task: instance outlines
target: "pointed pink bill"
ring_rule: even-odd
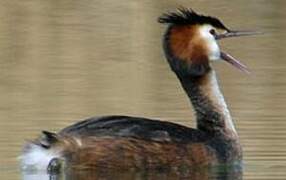
[[[226,38],[234,37],[249,36],[263,34],[263,32],[255,31],[236,31],[230,30],[225,33],[220,34],[216,34],[215,37],[216,40],[220,40]]]
[[[231,64],[243,72],[247,73],[249,74],[250,72],[246,66],[240,62],[230,55],[226,53],[221,51],[221,55],[220,53],[221,59],[222,59]]]

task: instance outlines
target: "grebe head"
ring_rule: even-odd
[[[221,51],[217,41],[224,38],[231,37],[235,37],[256,34],[256,32],[246,31],[233,31],[229,29],[218,19],[214,17],[201,15],[190,9],[181,8],[176,12],[167,13],[162,15],[158,20],[160,23],[169,24],[164,40],[164,48],[166,56],[173,71],[181,75],[185,75],[200,76],[206,73],[210,70],[209,61],[224,60],[245,72],[248,72],[247,67],[228,54]]]

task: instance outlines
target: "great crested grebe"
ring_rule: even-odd
[[[254,32],[240,31],[233,31],[229,29],[217,18],[198,14],[192,10],[182,8],[177,11],[164,14],[159,18],[159,22],[168,25],[163,41],[164,52],[172,71],[176,74],[189,98],[195,111],[197,124],[197,130],[173,123],[137,117],[121,116],[108,116],[88,119],[69,126],[56,133],[44,131],[42,136],[37,139],[26,144],[21,157],[23,168],[47,169],[52,172],[58,170],[60,166],[88,168],[104,167],[118,169],[153,169],[165,167],[175,167],[182,166],[186,167],[203,166],[225,163],[233,163],[242,159],[242,151],[237,133],[234,127],[231,116],[218,85],[215,73],[209,62],[222,59],[243,71],[247,71],[246,67],[227,53],[221,51],[217,43],[219,39],[231,37],[255,34]]]

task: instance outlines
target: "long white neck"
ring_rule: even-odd
[[[231,116],[226,103],[218,85],[215,73],[212,69],[209,72],[202,76],[198,77],[179,77],[184,88],[189,97],[194,108],[196,113],[197,119],[197,125],[198,129],[211,133],[222,133],[230,137],[237,137],[237,133],[234,126]]]

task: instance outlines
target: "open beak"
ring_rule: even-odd
[[[232,31],[230,30],[226,32],[221,34],[216,34],[215,37],[216,40],[220,40],[225,38],[236,37],[243,36],[247,36],[261,34],[260,32],[250,31]],[[221,51],[221,55],[220,53],[221,59],[222,59],[231,64],[240,70],[247,73],[251,73],[250,72],[246,66],[230,55],[226,53]]]
[[[217,34],[215,35],[215,39],[218,40],[225,38],[233,37],[248,36],[253,35],[262,34],[261,32],[251,31],[232,31],[230,30],[226,32],[221,34]]]
[[[220,53],[221,60],[222,59],[234,66],[243,72],[247,73],[251,73],[250,72],[247,67],[247,66],[243,64],[236,59],[230,55],[226,53],[221,51],[221,55]]]

